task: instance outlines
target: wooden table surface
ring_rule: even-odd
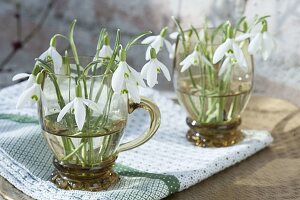
[[[295,199],[300,199],[300,133],[300,112],[299,108],[286,101],[267,97],[260,97],[254,96],[251,99],[247,108],[242,117],[242,127],[252,129],[263,129],[271,131],[274,138],[273,144],[269,147],[259,152],[253,156],[242,162],[221,172],[186,190],[172,195],[166,199],[174,200],[185,199],[183,200],[202,199]],[[0,198],[12,200],[28,200],[32,199],[19,191],[4,179],[0,177]]]

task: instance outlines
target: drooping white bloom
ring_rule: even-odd
[[[218,76],[222,76],[226,71],[230,65],[235,64],[237,62],[232,53],[226,53],[226,57],[221,66],[218,73]]]
[[[232,53],[233,55],[233,57],[242,68],[247,68],[247,64],[243,53],[241,49],[234,39],[230,38],[227,38],[226,41],[216,48],[213,58],[213,64],[215,64],[221,60],[225,55],[226,57],[226,53]]]
[[[54,72],[57,74],[61,74],[62,68],[62,56],[59,54],[54,46],[50,46],[46,51],[39,56],[39,59],[49,61],[47,60],[51,60],[53,63],[54,68]]]
[[[176,45],[176,43],[172,44],[172,50],[173,51],[169,52],[169,58],[172,59],[175,57]]]
[[[150,59],[143,67],[141,73],[142,77],[147,80],[147,84],[152,88],[154,85],[158,83],[157,80],[157,74],[161,72],[162,71],[167,80],[170,81],[171,79],[170,74],[166,66],[162,63],[156,58],[156,54],[154,48],[152,48],[150,54],[151,54],[151,58]]]
[[[248,49],[249,52],[253,54],[258,53],[256,52],[261,52],[262,54],[263,59],[266,60],[268,59],[272,52],[275,47],[275,41],[271,35],[267,32],[263,32],[263,33],[260,32],[256,34],[250,42]]]
[[[260,23],[262,24],[261,30],[253,29],[251,32],[242,34],[235,39],[238,41],[240,41],[250,38],[250,42],[248,48],[249,53],[254,54],[259,53],[257,52],[261,53],[264,60],[267,60],[271,54],[276,45],[275,42],[275,40],[272,35],[268,32],[267,31],[268,29],[267,22],[268,21],[264,20]]]
[[[192,53],[187,56],[184,60],[180,62],[180,65],[182,65],[181,72],[183,72],[189,68],[193,65],[198,65],[202,59],[205,65],[206,64],[211,67],[212,67],[212,64],[210,62],[205,56],[201,55],[201,53],[195,49]]]
[[[45,96],[44,95],[40,84],[36,83],[34,83],[34,84],[23,92],[20,96],[17,102],[16,107],[18,109],[22,107],[28,102],[32,103],[36,103],[39,100],[41,100],[44,106],[46,106]]]
[[[103,45],[100,51],[99,50],[99,55],[98,53],[99,58],[110,58],[112,56],[113,52],[113,51],[109,45]]]
[[[12,79],[12,81],[16,81],[21,79],[29,77],[28,78],[26,82],[25,89],[27,89],[32,86],[35,82],[36,76],[32,74],[24,73],[20,73],[15,75],[14,75]]]
[[[85,106],[86,106],[93,110],[97,112],[100,112],[100,109],[98,105],[94,102],[88,99],[85,99],[81,97],[75,97],[72,101],[65,105],[65,106],[60,112],[57,118],[57,122],[60,122],[66,114],[72,107],[74,110],[75,120],[79,130],[82,130],[83,127],[85,122],[86,115],[86,111]]]
[[[169,37],[174,40],[176,40],[179,34],[179,32],[174,32],[170,34],[169,33]]]
[[[134,69],[127,64],[126,61],[120,61],[117,68],[114,73],[112,77],[112,88],[116,94],[125,94],[129,93],[130,97],[135,101],[133,102],[139,103],[140,101],[139,89],[138,86],[146,87],[144,82],[142,79],[141,75]]]
[[[171,56],[170,56],[171,58],[173,54],[174,55],[173,49],[171,43],[167,40],[166,39],[167,27],[165,27],[161,32],[159,35],[154,36],[150,36],[144,39],[141,43],[143,44],[147,44],[149,45],[146,51],[145,59],[148,60],[150,59],[150,52],[151,48],[154,48],[157,54],[159,52],[161,48],[165,45],[168,51]]]

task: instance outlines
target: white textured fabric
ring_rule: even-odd
[[[188,128],[185,122],[185,111],[171,100],[162,96],[159,92],[149,89],[144,89],[143,94],[151,99],[157,104],[161,111],[162,117],[161,125],[155,136],[147,143],[135,149],[120,154],[117,163],[148,173],[171,175],[176,177],[179,181],[180,185],[178,189],[180,191],[189,187],[228,167],[233,165],[243,160],[269,145],[273,139],[270,133],[266,131],[247,130],[243,130],[245,137],[243,141],[231,147],[221,148],[202,148],[191,145],[186,139],[185,135]],[[45,165],[39,167],[38,171],[32,163],[27,163],[14,155],[7,153],[10,147],[4,148],[6,143],[4,141],[0,150],[0,161],[1,175],[5,177],[19,189],[33,197],[39,199],[53,199],[54,195],[58,199],[79,199],[84,196],[84,199],[132,199],[140,197],[142,199],[153,199],[162,198],[168,195],[168,187],[173,187],[173,185],[166,187],[162,181],[157,179],[145,178],[141,180],[124,176],[116,187],[111,188],[106,192],[65,191],[55,188],[55,186],[47,180],[47,174],[51,173],[51,153],[45,151],[45,156],[38,162],[45,162]],[[26,108],[19,111],[15,109],[15,103],[20,92],[25,84],[17,84],[0,91],[0,114],[11,114],[23,116],[25,115],[35,117],[36,108]],[[131,114],[129,118],[124,140],[129,140],[134,138],[148,127],[149,123],[149,118],[146,112],[142,110],[138,110]],[[18,126],[13,124],[6,125],[1,126],[10,135],[7,135],[5,141],[21,137],[19,132],[10,128]],[[34,129],[33,133],[38,132],[38,125],[28,123],[25,127],[26,130]],[[22,141],[28,146],[33,145],[28,141]],[[18,123],[1,120],[5,123]],[[125,192],[130,189],[130,193]],[[152,188],[148,189],[151,184]]]

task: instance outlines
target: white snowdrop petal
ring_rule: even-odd
[[[251,37],[252,37],[252,34],[248,33],[243,33],[245,34],[242,34],[236,37],[235,40],[235,41],[239,42]]]
[[[31,101],[31,97],[32,97],[36,89],[35,90],[35,85],[32,85],[31,87],[27,89],[22,93],[18,99],[16,106],[17,110],[18,109],[22,107],[29,101]]]
[[[142,78],[145,79],[147,78],[147,72],[151,61],[147,62],[142,68],[141,73]]]
[[[170,34],[169,33],[169,37],[174,40],[176,40],[179,34],[179,32],[174,32]]]
[[[149,86],[150,87],[152,88],[157,82],[157,68],[154,66],[150,66],[147,73],[147,82]]]
[[[163,73],[166,79],[169,81],[171,80],[171,77],[168,69],[163,63],[156,59],[155,62],[157,63],[155,63],[158,67],[159,65],[159,67]]]
[[[234,55],[237,61],[241,67],[246,67],[247,65],[244,55],[240,47],[234,42],[232,43],[233,51]]]
[[[175,55],[176,48],[176,44],[174,43],[172,46],[172,53],[169,53],[169,59],[174,59]]]
[[[75,120],[79,130],[82,130],[83,127],[85,122],[86,112],[85,107],[82,101],[82,98],[80,98],[76,97],[74,100],[74,110]]]
[[[50,47],[51,49],[51,53],[50,55],[53,61],[54,68],[54,72],[57,74],[61,74],[62,68],[62,58],[60,54],[58,53],[54,47]]]
[[[227,50],[231,47],[231,43],[232,43],[231,39],[227,38],[229,39],[225,39],[227,40],[219,46],[217,48],[215,51],[213,58],[213,64],[215,64],[221,60],[224,56]]]
[[[248,50],[251,54],[255,54],[261,47],[262,39],[262,34],[260,33],[258,33],[250,42],[248,49]]]
[[[140,96],[138,86],[134,84],[127,83],[126,86],[128,90],[130,96],[135,103],[140,103]]]
[[[145,60],[148,60],[146,61],[150,60],[151,55],[150,57],[150,51],[152,47],[150,46],[148,46],[146,52],[145,56]]]
[[[70,102],[64,106],[62,110],[60,112],[57,118],[57,122],[60,122],[65,115],[71,108],[72,107],[74,102],[72,101]]]
[[[275,45],[274,42],[274,41],[270,35],[266,32],[265,31],[262,35],[262,55],[264,60],[267,60],[271,54],[273,50]]]
[[[30,76],[30,74],[26,73],[21,73],[14,75],[12,79],[12,81],[15,81],[21,79],[26,78]]]
[[[38,57],[40,58],[38,59],[44,60],[48,57],[50,49],[50,47]]]
[[[113,74],[112,79],[112,88],[114,91],[119,93],[121,90],[122,85],[124,80],[125,68],[127,66],[124,66],[124,62],[120,62],[118,66],[118,67]]]
[[[228,57],[227,57],[222,64],[220,69],[218,73],[218,75],[219,77],[223,75],[227,70],[229,65],[230,65],[230,59],[232,58]]]
[[[157,36],[148,36],[148,37],[143,40],[142,40],[141,44],[149,44],[155,40]]]
[[[151,47],[155,49],[156,53],[157,55],[163,45],[164,40],[165,39],[160,36],[158,36],[153,43],[150,44]]]
[[[192,59],[191,55],[188,55],[184,60],[179,63],[179,65],[184,65],[188,63],[192,63]]]
[[[25,86],[26,89],[32,86],[36,81],[36,76],[35,76],[31,74],[28,79]]]
[[[100,112],[101,110],[99,105],[93,101],[88,99],[82,99],[83,103],[88,107],[93,110],[97,112]]]
[[[171,44],[168,40],[164,39],[164,42],[166,46],[167,50],[169,54],[169,55],[173,55],[174,53],[173,49]]]
[[[98,56],[101,58],[105,58],[110,57],[112,56],[113,52],[110,46],[106,45],[103,45],[103,46],[100,51]]]
[[[181,72],[183,72],[187,70],[191,65],[191,63],[187,63],[184,65],[183,66],[181,69]]]
[[[205,56],[201,56],[202,61],[207,65],[210,66],[214,71],[214,68],[212,64]]]
[[[139,73],[134,69],[132,67],[128,66],[129,69],[134,79],[140,86],[145,87],[146,87],[145,83],[144,83],[143,79],[140,74],[141,73]]]

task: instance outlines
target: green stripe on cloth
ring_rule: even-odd
[[[159,179],[163,181],[168,187],[169,191],[169,195],[174,193],[179,191],[180,183],[179,181],[176,177],[171,175],[157,174],[140,171],[127,166],[125,166],[121,164],[115,164],[114,169],[119,175],[133,177],[144,177],[154,179]]]
[[[136,178],[134,177],[141,178],[145,178],[162,181],[168,189],[168,195],[172,194],[179,191],[180,186],[180,182],[175,176],[163,174],[158,174],[146,172],[123,165],[119,163],[115,163],[114,169],[118,174],[122,176]],[[21,139],[24,140],[24,139],[32,142],[36,140],[40,140],[37,143],[41,144],[44,143],[41,135],[37,138],[38,133],[39,131],[37,126],[38,122],[36,118],[24,115],[8,114],[0,114],[0,119],[6,121],[10,121],[20,123],[20,127],[27,126],[30,124],[35,124],[36,131],[27,130],[32,133],[30,137],[22,134]],[[5,144],[13,138],[8,139],[2,138],[7,142],[0,142],[0,149],[2,144],[8,148],[2,148],[13,157],[12,153],[15,153]],[[47,149],[48,156],[45,156],[42,158],[49,157],[48,160],[52,157],[49,148],[49,153]],[[32,167],[27,166],[31,172]],[[48,168],[51,167],[49,162]],[[42,173],[33,173],[36,174],[44,174]],[[13,144],[9,143],[9,147]],[[20,160],[16,159],[17,163]],[[24,152],[22,149],[20,152]],[[49,171],[49,169],[45,171]],[[34,170],[37,171],[39,170]],[[1,141],[1,137],[0,140]]]
[[[24,123],[34,123],[36,124],[40,122],[36,119],[36,118],[25,115],[8,114],[0,114],[0,119],[7,119],[15,122]]]

